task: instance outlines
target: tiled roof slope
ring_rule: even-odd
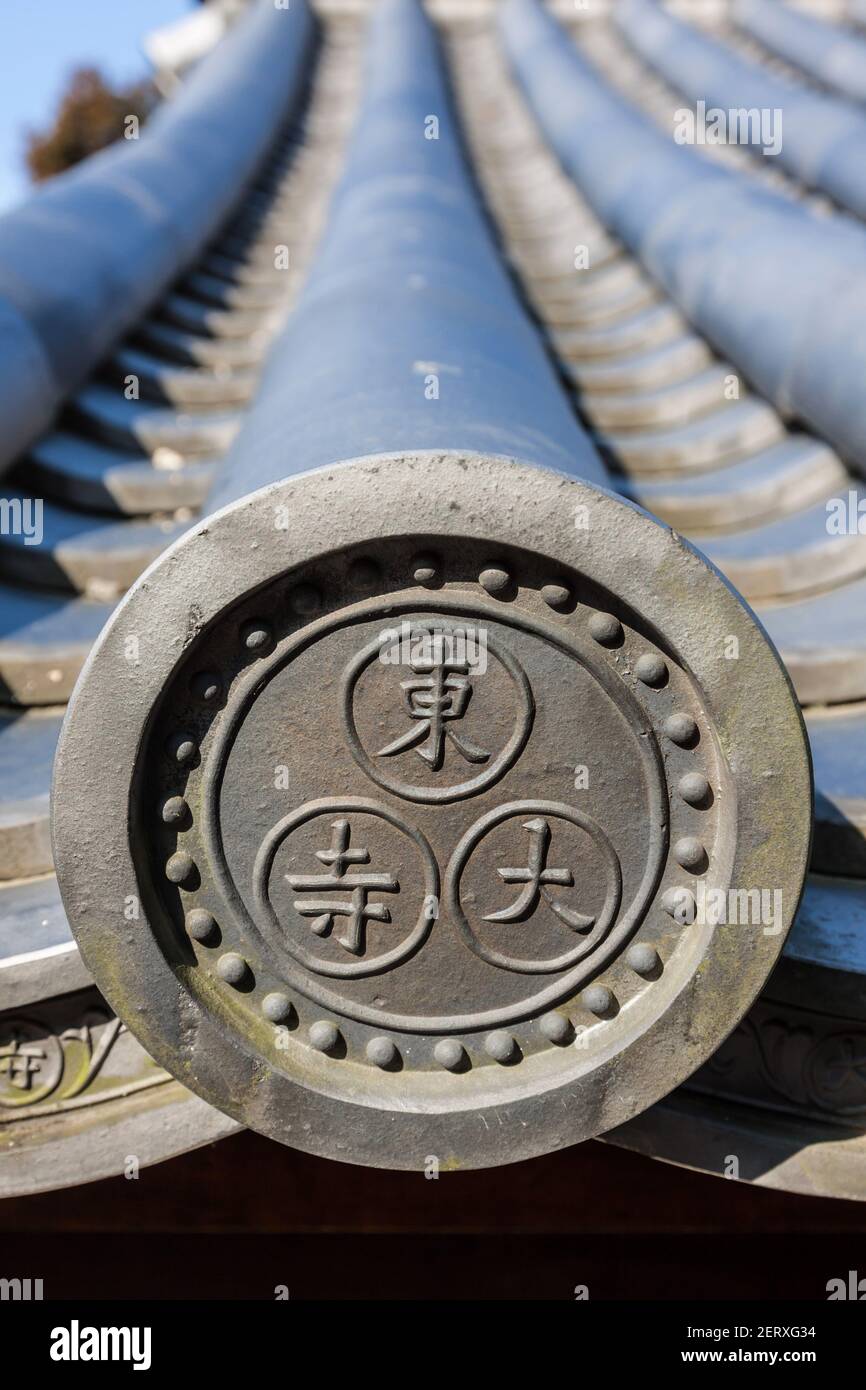
[[[730,1139],[719,1113],[734,1114],[752,1180],[840,1195],[866,1196],[861,1139],[866,1100],[854,1073],[834,1092],[833,1067],[864,1042],[862,924],[866,916],[866,536],[827,533],[827,502],[841,497],[856,517],[862,449],[862,267],[866,246],[858,199],[796,158],[784,167],[740,147],[675,148],[669,138],[673,111],[695,97],[679,88],[672,45],[650,51],[637,20],[649,7],[636,0],[612,20],[608,7],[557,32],[558,64],[586,84],[588,118],[606,112],[600,161],[571,121],[559,135],[547,121],[549,91],[532,76],[528,47],[503,45],[490,6],[440,7],[451,67],[477,169],[507,257],[574,395],[574,406],[613,470],[620,489],[694,539],[753,603],[782,652],[807,713],[819,790],[812,879],[782,969],[716,1068],[634,1123],[621,1142],[714,1171]],[[9,1008],[38,1000],[50,1014],[58,987],[40,952],[58,952],[66,988],[92,989],[77,969],[51,871],[47,823],[48,778],[64,700],[117,597],[197,512],[256,388],[260,366],[293,301],[322,224],[353,106],[362,5],[329,5],[318,48],[299,0],[283,13],[264,0],[189,78],[138,146],[109,151],[0,223],[1,412],[7,500],[44,500],[42,544],[0,536],[0,878],[0,915]],[[773,45],[750,0],[700,32],[722,75],[708,100],[735,105],[741,92],[726,77],[745,56],[776,103],[779,70],[801,106],[821,95],[859,129],[850,80],[799,56],[793,37]],[[648,158],[614,190],[618,124],[663,158],[686,213],[676,239],[647,236],[650,215],[666,205]],[[729,273],[724,268],[735,231],[722,220],[716,255],[699,260],[698,233],[713,231],[708,188],[726,213],[739,204],[767,222],[761,262],[747,288],[741,272],[758,224],[746,220]],[[778,255],[779,237],[826,277],[812,293],[809,320],[794,318],[797,263]],[[576,245],[590,246],[592,274],[575,284]],[[274,248],[291,245],[290,271],[275,269]],[[822,49],[845,46],[848,31],[834,27]],[[37,1186],[63,1181],[46,1158]],[[0,1191],[28,1184],[8,1166]],[[313,71],[311,100],[298,106],[307,72]],[[741,379],[736,397],[723,394],[732,373]]]

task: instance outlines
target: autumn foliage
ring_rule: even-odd
[[[32,180],[41,181],[67,169],[123,136],[126,118],[134,114],[142,124],[155,103],[156,93],[152,83],[144,81],[126,87],[112,88],[97,68],[83,66],[72,73],[53,123],[48,130],[28,132],[25,158]]]

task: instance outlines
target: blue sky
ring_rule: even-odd
[[[26,196],[30,183],[23,163],[24,129],[45,127],[55,111],[70,71],[80,65],[99,65],[113,81],[145,76],[150,67],[139,45],[142,35],[191,11],[195,0],[0,0],[0,54],[2,58],[2,80],[0,84],[0,211],[4,211]]]

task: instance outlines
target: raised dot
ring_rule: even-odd
[[[189,806],[182,796],[171,796],[164,801],[161,810],[161,816],[164,823],[170,825],[178,825],[187,820],[189,813]]]
[[[194,908],[186,913],[185,920],[186,931],[194,939],[203,943],[215,936],[217,928],[213,915],[207,910],[200,908]]]
[[[705,869],[707,862],[707,856],[704,844],[695,836],[686,836],[678,839],[674,847],[674,856],[681,867],[695,871]]]
[[[464,1047],[457,1039],[445,1038],[438,1041],[435,1045],[433,1053],[435,1061],[442,1067],[451,1071],[456,1071],[466,1064],[466,1055]]]
[[[373,589],[381,578],[381,570],[376,562],[366,557],[359,557],[350,564],[348,572],[348,578],[351,585],[359,589]]]
[[[220,956],[216,964],[216,972],[224,982],[236,986],[245,979],[248,969],[247,963],[241,955],[235,952],[227,952]]]
[[[495,566],[491,566],[484,569],[479,576],[479,583],[489,594],[494,595],[500,594],[507,590],[511,582],[511,574],[503,568]]]
[[[309,1041],[311,1046],[318,1051],[325,1053],[331,1052],[336,1049],[341,1040],[341,1035],[339,1030],[333,1022],[326,1020],[318,1020],[311,1025],[309,1031]]]
[[[596,984],[588,987],[581,993],[581,1003],[591,1012],[599,1016],[606,1014],[611,1010],[614,1000],[612,992],[606,987]]]
[[[621,641],[623,636],[623,628],[619,620],[612,614],[598,612],[591,616],[588,623],[588,627],[590,634],[594,640],[601,644],[608,645],[613,645]]]
[[[639,658],[635,666],[635,673],[638,679],[643,683],[650,686],[659,686],[666,680],[668,673],[667,664],[658,654],[646,653]]]
[[[633,972],[641,976],[649,976],[655,973],[660,964],[660,958],[655,948],[645,943],[636,943],[629,948],[626,954],[626,963]]]
[[[183,765],[191,761],[197,753],[197,744],[193,736],[186,732],[178,732],[168,740],[167,749],[169,756],[179,764]]]
[[[662,896],[661,901],[664,910],[680,924],[690,924],[695,921],[696,911],[696,901],[692,891],[680,885],[666,889]]]
[[[440,564],[438,558],[434,554],[424,553],[415,557],[411,564],[412,575],[416,583],[427,586],[436,582],[439,577]]]
[[[277,1024],[286,1022],[294,1014],[294,1007],[288,996],[280,992],[273,992],[267,994],[262,1001],[261,1007],[263,1015],[270,1021]]]
[[[206,703],[210,703],[218,699],[222,691],[222,681],[220,675],[210,672],[201,672],[194,677],[191,683],[191,691],[195,698]]]
[[[678,783],[678,791],[683,800],[692,805],[696,806],[701,804],[709,797],[710,787],[709,782],[703,774],[696,772],[690,772],[681,777]]]
[[[195,864],[190,854],[185,851],[177,851],[169,857],[166,863],[165,872],[169,881],[177,885],[182,884],[190,878],[195,868]]]
[[[484,1043],[486,1053],[496,1061],[503,1064],[512,1060],[516,1056],[517,1047],[514,1037],[505,1030],[496,1030],[488,1035]]]
[[[379,1036],[371,1039],[367,1044],[365,1050],[365,1056],[370,1063],[384,1069],[392,1065],[398,1057],[397,1048],[391,1039],[383,1036]]]
[[[689,745],[695,740],[698,731],[696,722],[689,714],[679,712],[671,715],[665,720],[663,727],[664,734],[673,742],[681,746]]]
[[[296,613],[306,616],[315,613],[321,607],[322,599],[321,593],[317,587],[308,583],[300,583],[290,593],[290,602],[293,609]]]
[[[571,590],[567,586],[558,584],[547,584],[542,587],[541,592],[542,599],[548,606],[554,609],[565,608],[571,602],[572,596]]]
[[[243,625],[240,636],[243,646],[250,652],[254,654],[262,654],[271,646],[273,639],[272,631],[269,625],[256,619]]]
[[[539,1021],[539,1028],[543,1036],[553,1044],[565,1044],[570,1040],[573,1030],[570,1020],[564,1015],[554,1010],[543,1015]]]

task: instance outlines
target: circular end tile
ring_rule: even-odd
[[[54,792],[56,863],[69,918],[98,985],[155,1058],[213,1104],[276,1139],[320,1154],[377,1166],[422,1168],[431,1152],[467,1168],[515,1161],[602,1132],[635,1116],[699,1067],[744,1014],[776,960],[799,899],[810,835],[809,769],[799,714],[777,657],[739,599],[690,547],[636,508],[587,484],[510,460],[436,453],[363,460],[278,483],[221,511],[170,549],[123,601],[100,639],[73,701],[59,748]],[[710,921],[703,908],[755,889],[781,893],[781,931]],[[160,636],[133,686],[117,682],[126,637],[144,631]],[[688,893],[695,909],[684,923],[669,911],[673,893]],[[740,661],[719,660],[721,637],[738,637]],[[291,520],[289,534],[271,525],[275,505]],[[593,524],[575,528],[577,507]]]

